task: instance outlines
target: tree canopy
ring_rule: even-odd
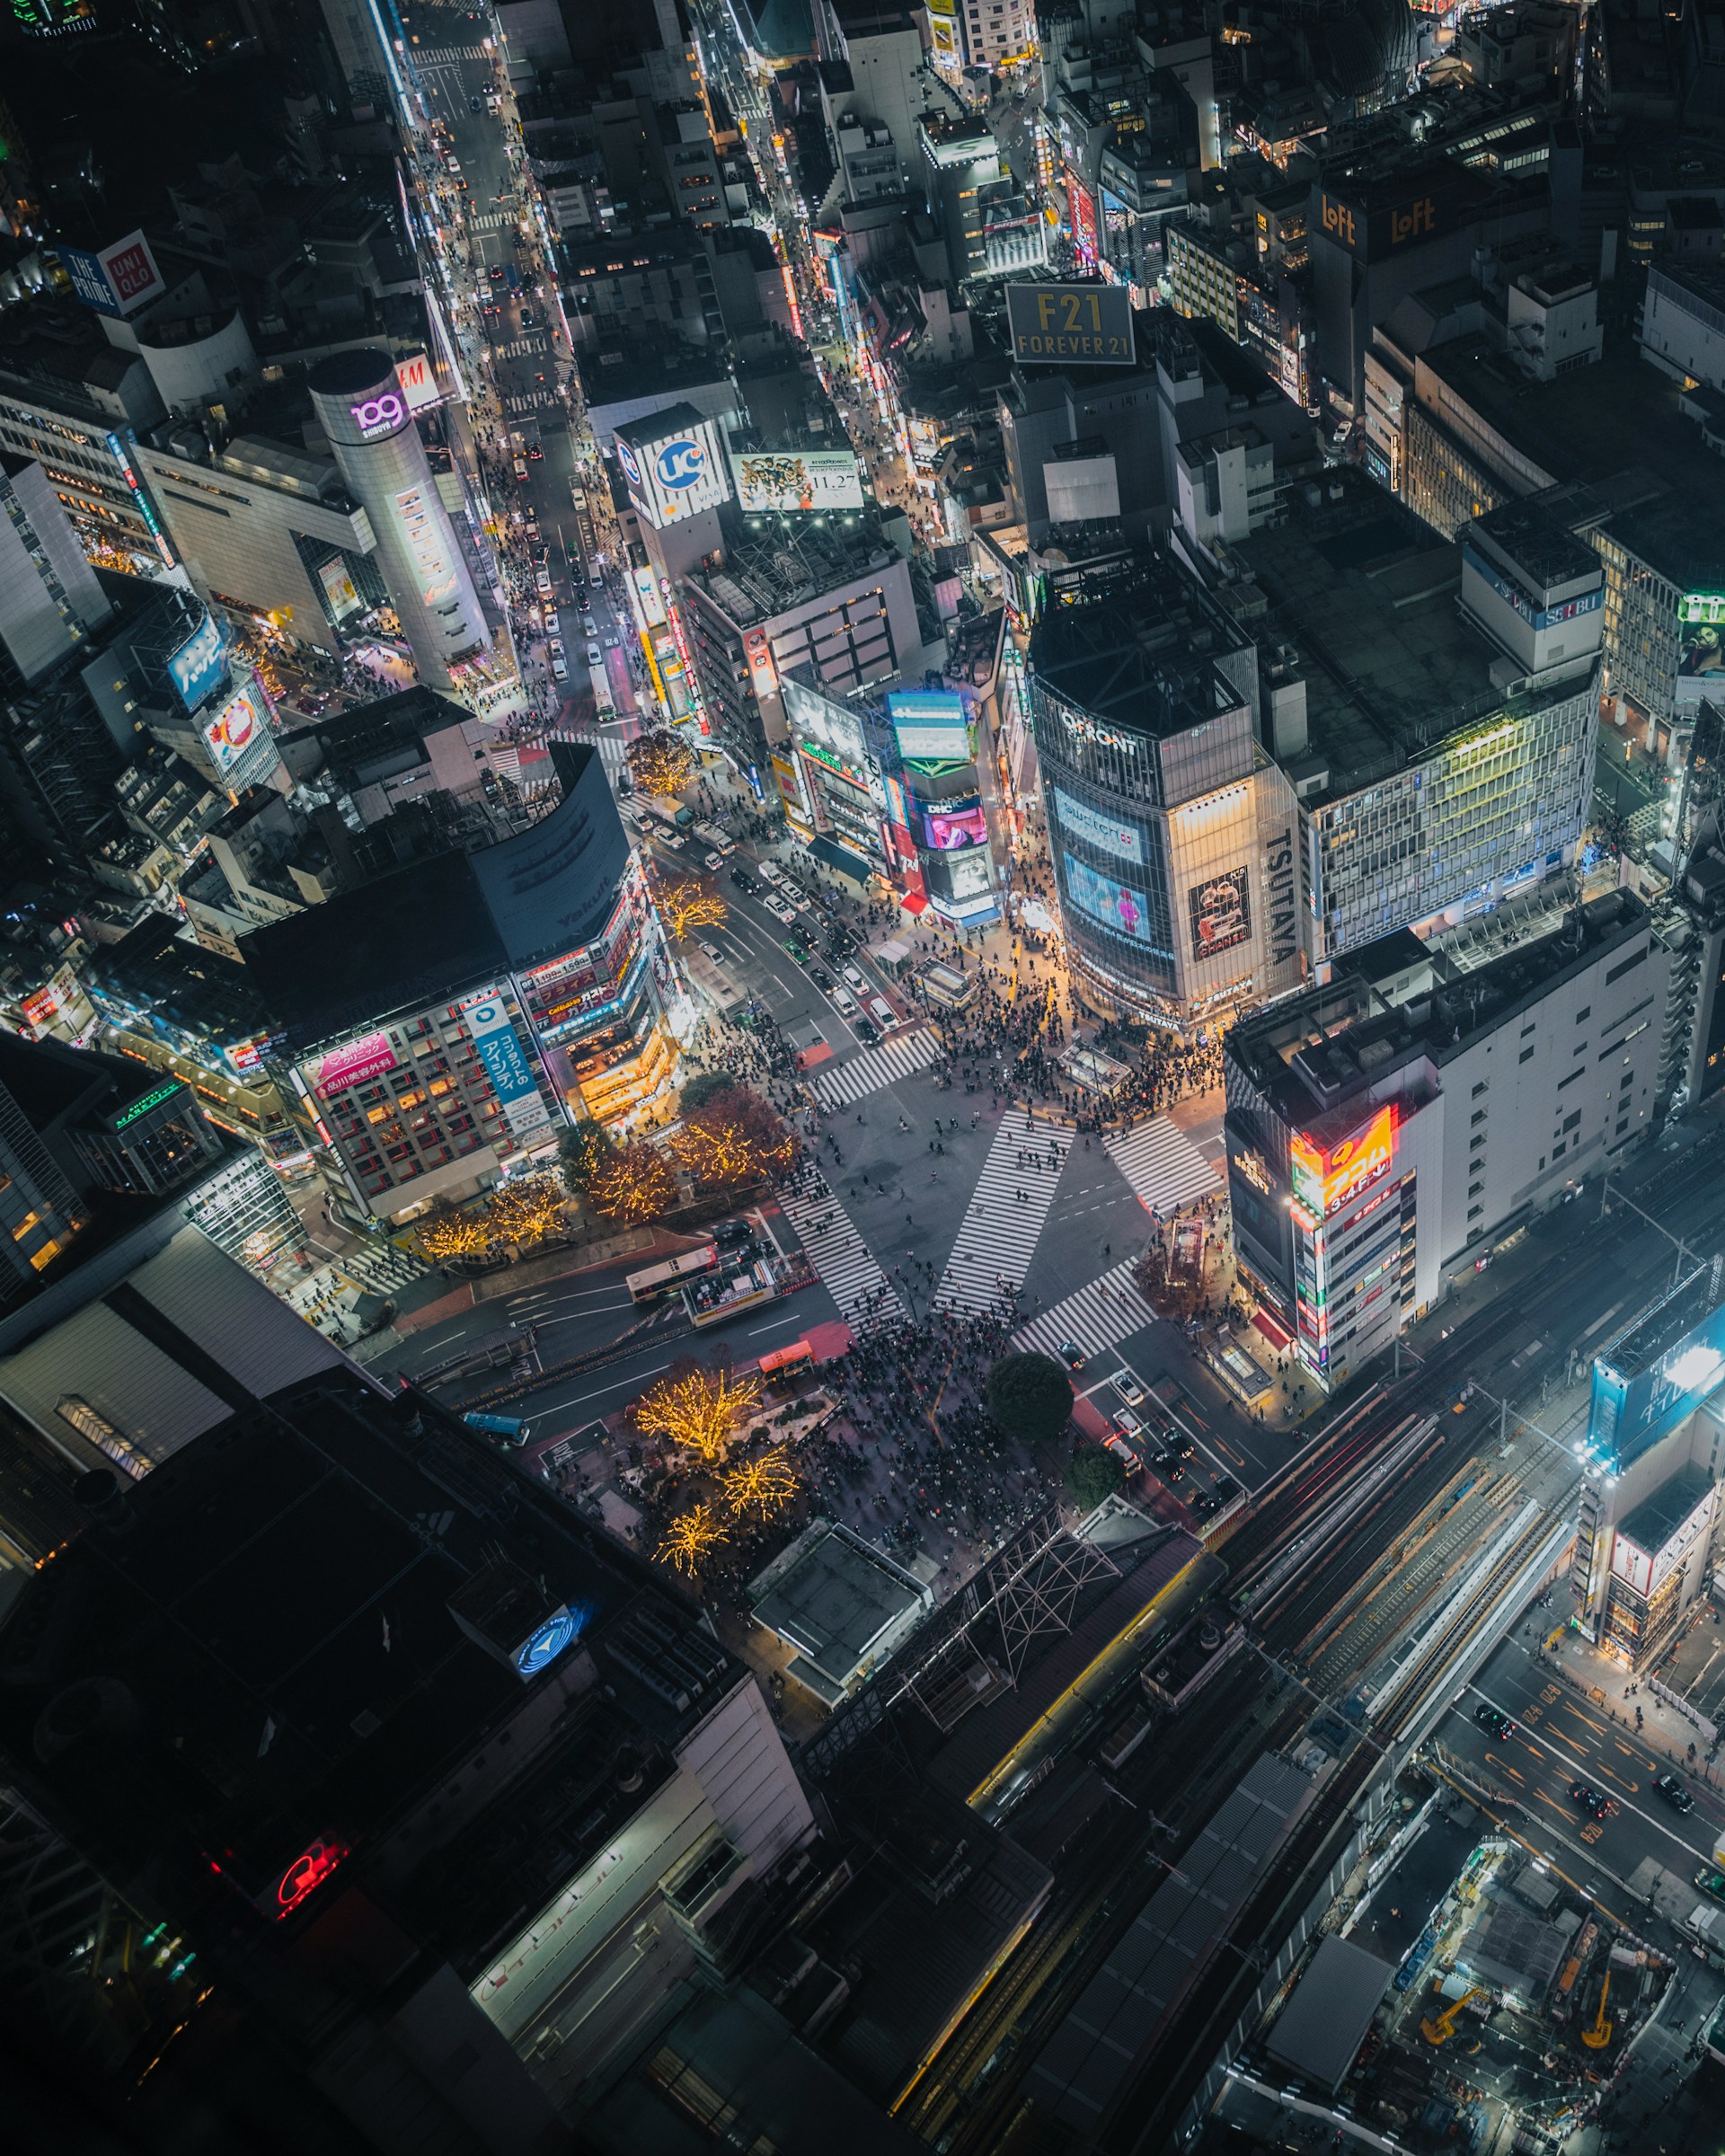
[[[1008,1354],[995,1364],[989,1373],[985,1392],[988,1412],[998,1427],[1009,1436],[1034,1445],[1047,1444],[1059,1436],[1072,1412],[1073,1394],[1068,1374],[1059,1363],[1044,1355],[1031,1352]]]

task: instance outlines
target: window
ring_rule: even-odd
[[[1467,1195],[1471,1197],[1478,1197],[1482,1193],[1483,1186],[1482,1181],[1476,1181],[1469,1185]]]
[[[1631,957],[1606,973],[1605,983],[1608,987],[1644,961],[1649,954],[1650,946],[1644,946]]]
[[[1518,1062],[1524,1064],[1533,1056],[1535,1051],[1534,1047],[1530,1047],[1519,1052]]]
[[[1487,1091],[1489,1086],[1489,1079],[1482,1081],[1474,1085],[1472,1090],[1472,1098],[1476,1100]]]
[[[1477,1219],[1482,1215],[1483,1207],[1482,1202],[1469,1207],[1466,1217],[1470,1221]]]
[[[1590,1017],[1590,1005],[1581,1008],[1575,1015],[1575,1022],[1579,1023],[1584,1021]]]
[[[1582,1110],[1577,1109],[1566,1117],[1561,1127],[1563,1132],[1567,1133],[1576,1128],[1582,1119]]]
[[[1477,1126],[1485,1121],[1489,1111],[1483,1109],[1474,1111],[1471,1120],[1473,1126]]]

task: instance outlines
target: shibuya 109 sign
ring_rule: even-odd
[[[400,393],[391,391],[384,391],[373,397],[349,405],[349,413],[363,439],[370,440],[398,429],[407,418],[406,407]]]

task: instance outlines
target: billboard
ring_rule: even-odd
[[[1455,173],[1447,166],[1428,166],[1418,172],[1401,175],[1394,185],[1381,184],[1357,194],[1315,187],[1310,219],[1312,225],[1359,261],[1375,261],[1444,235],[1454,228],[1462,215],[1459,185]]]
[[[1119,860],[1141,864],[1145,857],[1142,831],[1132,823],[1101,813],[1076,800],[1057,784],[1051,787],[1058,824],[1067,835],[1088,844]]]
[[[552,1118],[500,994],[494,992],[462,1004],[464,1019],[513,1134],[521,1138],[550,1127]]]
[[[738,503],[745,512],[836,510],[861,508],[865,500],[857,456],[850,451],[809,451],[732,454],[731,464]]]
[[[1393,1104],[1386,1104],[1362,1127],[1326,1151],[1300,1132],[1290,1139],[1292,1180],[1295,1200],[1314,1221],[1322,1221],[1349,1203],[1358,1193],[1390,1168],[1394,1153],[1396,1115]]]
[[[952,691],[897,691],[887,694],[888,713],[901,756],[907,761],[942,763],[968,761],[970,754],[969,731],[962,696]]]
[[[1147,941],[1147,904],[1144,891],[1110,879],[1067,852],[1063,856],[1068,896],[1075,907],[1114,932],[1137,941]]]
[[[212,719],[199,728],[218,776],[226,778],[257,740],[263,722],[249,685],[239,689]]]
[[[396,362],[396,376],[408,413],[415,414],[441,403],[442,398],[429,356],[422,350]]]
[[[1678,675],[1675,701],[1679,706],[1695,706],[1706,696],[1718,697],[1725,689],[1725,593],[1688,593],[1678,601],[1679,641]]]
[[[112,316],[126,317],[162,295],[168,288],[141,230],[137,230],[101,252],[57,244],[56,251],[72,283],[73,296],[84,307]]]
[[[214,615],[207,613],[197,632],[167,660],[167,672],[187,711],[194,711],[229,677],[226,641],[222,627]]]
[[[1594,1358],[1588,1443],[1591,1450],[1623,1468],[1645,1453],[1725,1381],[1725,1304],[1706,1310],[1695,1323],[1632,1374],[1623,1365],[1641,1358],[1614,1355],[1615,1342]],[[1695,1294],[1703,1303],[1711,1296],[1710,1269],[1680,1285],[1676,1295]],[[1620,1343],[1626,1351],[1633,1345],[1634,1331]],[[1656,1310],[1669,1309],[1668,1300]]]
[[[922,820],[927,846],[933,851],[943,853],[986,845],[987,838],[986,819],[978,796],[935,804],[923,804]]]
[[[1093,265],[1100,254],[1097,208],[1094,197],[1089,189],[1068,173],[1067,194],[1070,228],[1075,246],[1082,258]]]
[[[1134,325],[1130,296],[1126,287],[1101,283],[1011,284],[1006,287],[1013,358],[1019,362],[1060,365],[1132,365],[1135,359]]]
[[[457,595],[459,579],[444,547],[440,501],[435,494],[417,486],[398,491],[394,498],[397,516],[420,579],[422,600],[429,609],[447,602]]]
[[[361,1037],[324,1057],[318,1065],[314,1082],[319,1094],[326,1097],[396,1067],[396,1058],[387,1035],[380,1030]]]
[[[339,558],[320,566],[319,576],[332,620],[338,623],[361,608],[362,604],[344,560]]]
[[[616,452],[633,507],[657,530],[726,502],[730,494],[725,459],[713,422],[685,406],[649,421],[634,422],[629,431],[617,431]]]
[[[1241,864],[1190,888],[1188,894],[1192,957],[1200,959],[1224,952],[1249,941],[1251,930],[1248,866]]]

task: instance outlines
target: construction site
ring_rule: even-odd
[[[1483,2156],[1552,2156],[1608,2092],[1637,2031],[1655,2010],[1671,1978],[1673,1963],[1562,1878],[1522,1842],[1504,1835],[1446,1780],[1414,1767],[1402,1777],[1396,1805],[1349,1878],[1238,2063],[1243,2082],[1319,2118],[1347,2120],[1414,2151],[1467,2148]]]

